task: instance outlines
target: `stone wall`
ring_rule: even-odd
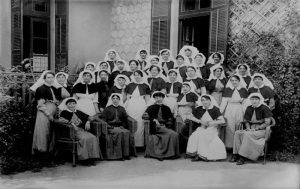
[[[137,51],[142,48],[150,49],[150,44],[151,22],[151,0],[114,0],[112,5],[111,28],[111,47],[117,50],[122,58],[127,61],[134,58]]]

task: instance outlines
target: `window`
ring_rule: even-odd
[[[205,8],[210,8],[211,4],[211,0],[181,0],[181,12],[191,11],[195,10],[199,10]]]

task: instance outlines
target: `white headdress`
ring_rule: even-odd
[[[117,64],[119,62],[123,62],[124,66],[123,72],[124,71],[129,71],[130,70],[129,65],[125,60],[118,60],[113,70],[112,71],[112,72],[117,71],[119,71]]]
[[[188,85],[190,88],[190,92],[194,92],[196,95],[197,93],[195,91],[196,89],[195,85],[191,82],[193,81],[187,82],[188,81],[181,83],[184,85]]]
[[[77,102],[76,98],[72,97],[68,97],[70,98],[66,98],[60,103],[59,107],[58,105],[59,110],[64,111],[64,110],[68,110],[67,105],[66,107],[66,103],[67,101],[72,99],[76,101],[76,105],[78,103]],[[76,109],[77,107],[77,106],[74,108]]]
[[[215,70],[217,69],[221,69],[222,71],[221,75],[219,79],[221,79],[225,78],[225,75],[223,67],[219,64],[217,64],[213,65],[210,69],[210,75],[208,79],[208,81],[212,80],[213,79],[217,79],[214,73]],[[240,75],[239,77],[241,78]]]
[[[135,71],[133,74],[132,82],[135,83],[139,84],[143,84],[143,83],[148,85],[150,87],[148,83],[147,78],[148,78],[146,73],[140,70],[137,71],[141,71],[143,75],[142,78],[141,82],[137,82],[134,76]]]
[[[166,78],[166,82],[172,83],[171,82],[169,78],[169,73],[171,72],[175,72],[177,75],[175,82],[179,82],[182,83],[183,81],[183,80],[180,74],[178,69],[170,69],[168,73],[168,77]]]
[[[161,62],[165,62],[163,59],[162,56],[162,52],[163,52],[167,51],[169,54],[168,60],[166,62],[172,61],[174,62],[174,58],[172,54],[171,50],[167,49],[163,49],[159,51],[159,61]]]
[[[190,68],[190,67],[194,69],[195,71],[196,72],[194,77],[192,78],[187,75],[187,70],[186,71],[187,78],[188,80],[193,79],[199,78],[203,79],[202,76],[201,71],[197,71],[197,68],[193,65],[189,65],[188,64],[187,69],[189,68]]]
[[[99,72],[99,71],[104,70],[105,70],[110,74],[112,71],[109,63],[105,61],[99,61],[97,64],[96,70]],[[107,69],[103,69],[101,68],[101,64],[105,64],[103,63],[107,64],[108,69],[107,67]],[[116,64],[115,67],[116,69]]]
[[[111,61],[108,54],[111,52],[114,52],[116,55],[115,59],[116,61],[121,60],[121,59],[118,53],[115,49],[110,49],[106,52],[105,56],[104,61]]]
[[[126,75],[122,74],[118,74],[114,80],[114,85],[120,89],[121,87],[120,85],[119,87],[118,80],[120,78],[124,78],[125,80],[125,86],[129,84],[130,82],[130,80]]]
[[[245,66],[247,70],[246,71],[246,76],[250,76],[251,77],[250,67],[246,64],[239,64],[236,69],[235,72],[235,74],[242,77],[243,76],[239,74],[239,69],[241,66]]]
[[[83,83],[84,84],[83,78],[83,74],[86,73],[87,73],[91,74],[91,78],[92,76],[90,83],[94,83],[95,82],[95,78],[94,73],[89,70],[85,70],[83,71],[79,74],[78,78],[74,84],[73,86],[74,86],[79,83]]]
[[[221,58],[220,60],[220,64],[223,64],[224,60],[224,55],[221,53],[219,52],[216,52],[212,53],[209,57],[208,62],[207,60],[207,64],[215,64],[214,59],[213,61],[213,56],[216,54],[220,54]]]
[[[120,99],[119,106],[125,107],[124,103],[123,102],[123,95],[119,93],[112,93],[109,98],[106,106],[107,107],[111,105],[112,105],[112,97],[114,96],[118,96]]]
[[[91,65],[95,68],[94,72],[96,69],[96,64],[93,62],[86,62],[85,65],[84,70],[87,70],[87,66],[90,65]]]
[[[179,54],[183,56],[185,60],[186,63],[190,64],[188,57],[185,55],[185,51],[188,49],[190,49],[192,53],[191,56],[191,57],[193,60],[196,55],[197,53],[198,55],[199,51],[196,47],[187,45],[186,45],[184,46],[183,46],[179,52]]]
[[[194,66],[199,67],[205,66],[206,57],[205,56],[203,53],[197,53],[194,58],[193,60],[193,64]],[[196,60],[196,58],[198,55],[202,57],[202,63],[201,61],[200,65],[197,64],[195,58]]]
[[[268,108],[268,106],[264,101],[264,100],[263,96],[259,93],[251,93],[245,101],[245,107],[251,106],[252,104],[251,105],[251,100],[250,99],[255,96],[256,98],[257,96],[260,100],[260,101],[257,107],[258,107],[263,104],[267,106]]]
[[[234,76],[235,76],[239,78],[240,79],[239,86],[241,88],[246,88],[247,85],[246,84],[243,78],[239,76],[234,74],[235,75],[232,75],[228,81],[227,80],[226,88],[234,89],[234,86],[232,85],[231,78]]]
[[[254,81],[253,81],[255,77],[261,77],[263,80],[263,85],[270,87],[273,91],[274,89],[274,87],[271,81],[267,78],[266,77],[264,74],[258,73],[256,73],[252,75],[252,78],[248,88],[255,87]]]
[[[103,72],[107,73],[108,77],[106,79],[107,82],[109,78],[109,72],[107,70],[103,69],[98,72],[98,77],[97,78],[99,79],[99,83],[101,81],[100,74]],[[98,82],[98,81],[97,80],[97,82]]]
[[[159,61],[159,57],[156,55],[150,55],[149,58],[149,64],[146,65],[144,69],[144,70],[149,69],[152,65],[151,60],[156,59],[158,60],[158,64],[155,64],[161,68],[161,62]]]
[[[140,60],[141,61],[142,60],[140,56],[140,52],[142,51],[146,51],[147,55],[145,60],[148,64],[149,59],[148,61],[149,55],[150,55],[148,50],[146,49],[142,49],[138,50],[135,56],[135,60]]]
[[[63,86],[63,87],[67,87],[67,82],[69,75],[67,73],[63,72],[58,72],[55,76],[55,81],[53,81],[57,83],[57,85],[60,85],[57,80],[57,77],[60,75],[64,75],[65,79],[66,78],[64,83]]]
[[[163,74],[163,70],[161,66],[157,65],[152,65],[148,68],[150,69],[147,71],[149,75],[148,76],[148,77],[152,77],[151,70],[149,70],[153,67],[155,67],[159,68],[160,71],[159,72],[157,76],[155,77],[161,77],[165,82],[167,80],[166,76]]]
[[[211,104],[209,108],[210,109],[214,106],[218,107],[219,109],[219,106],[217,102],[213,96],[207,94],[203,94],[205,95],[202,95],[199,97],[197,103],[196,101],[197,106],[203,106],[202,102],[201,101],[202,97],[205,96],[209,97],[211,101]]]
[[[41,85],[45,84],[44,76],[49,72],[53,72],[49,70],[45,70],[41,75],[39,79],[30,87],[30,91],[31,90],[35,92],[36,91],[38,87],[43,86]],[[58,88],[61,86],[57,83],[53,83],[52,86],[56,87],[54,88]]]

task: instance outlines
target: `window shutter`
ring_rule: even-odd
[[[217,51],[223,53],[225,56],[226,52],[227,41],[228,21],[228,8],[229,4],[228,0],[213,0],[212,3],[213,8],[214,8],[211,13],[210,28],[210,40],[209,51],[210,53],[217,52]]]
[[[56,9],[55,22],[56,26],[55,27],[56,32],[55,37],[55,53],[56,51],[55,58],[55,70],[58,71],[67,71],[65,70],[64,70],[68,64],[68,57],[67,38],[67,4],[66,0],[56,0]]]
[[[170,28],[170,15],[171,1],[169,0],[152,0],[152,20],[151,41],[151,54],[158,54],[160,49],[169,48]]]
[[[23,47],[23,37],[22,27],[23,23],[22,8],[22,1],[20,0],[11,0],[11,11],[12,9],[11,16],[11,39],[12,47],[11,45],[12,55],[12,66],[16,66],[21,64],[21,62],[23,59],[23,55],[22,51]]]

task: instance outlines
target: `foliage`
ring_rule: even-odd
[[[277,102],[276,108],[273,112],[277,122],[277,126],[273,130],[270,144],[270,148],[272,156],[271,159],[282,160],[292,160],[294,155],[298,154],[300,150],[300,119],[299,115],[300,109],[300,53],[300,24],[299,26],[300,14],[296,11],[292,9],[290,10],[281,29],[277,32],[262,32],[255,36],[243,35],[244,30],[237,34],[232,34],[229,38],[230,42],[229,45],[238,49],[238,54],[241,54],[236,61],[250,65],[252,72],[260,72],[266,75],[271,80],[274,85],[277,96],[276,100]],[[249,45],[254,50],[249,53],[244,51],[245,49],[249,49]],[[253,56],[253,51],[255,51],[255,54],[259,56]],[[249,23],[245,23],[246,27]]]

